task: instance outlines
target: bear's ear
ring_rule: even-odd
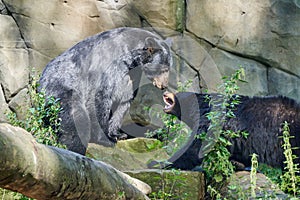
[[[161,49],[165,50],[170,49],[170,48],[172,44],[172,39],[170,38],[165,39],[167,40],[161,40],[151,37],[147,37],[145,40],[145,44],[144,49],[145,49],[151,54],[152,54],[156,51],[159,50],[163,50]]]
[[[158,43],[155,39],[156,38],[151,37],[147,37],[145,40],[145,46],[146,48],[150,47],[154,48],[160,45]]]
[[[152,37],[147,37],[145,40],[145,44],[144,49],[146,49],[149,53],[153,54],[154,52],[154,50],[162,49],[162,46],[160,45],[160,41]]]

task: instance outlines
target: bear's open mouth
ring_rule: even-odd
[[[169,92],[165,92],[163,95],[163,100],[165,104],[164,110],[166,113],[170,112],[173,108],[175,104],[174,98],[174,94]]]

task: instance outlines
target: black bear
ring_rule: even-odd
[[[130,105],[130,101],[134,98],[134,93],[138,87],[141,75],[144,73],[148,79],[152,81],[155,86],[161,89],[167,88],[169,71],[172,62],[172,58],[169,46],[167,42],[154,33],[138,28],[117,28],[90,37],[80,42],[63,53],[48,63],[43,72],[40,79],[40,89],[44,88],[47,96],[53,96],[60,99],[62,110],[60,114],[61,124],[58,140],[70,150],[84,155],[88,142],[100,144],[107,146],[112,146],[121,136],[118,132],[124,114],[128,109]]]
[[[292,147],[300,147],[300,106],[293,100],[283,96],[273,97],[254,97],[240,96],[240,102],[234,110],[235,118],[229,118],[224,122],[223,127],[225,130],[242,131],[247,131],[249,134],[247,138],[243,137],[232,139],[232,146],[230,146],[231,159],[247,166],[251,166],[251,159],[250,155],[254,153],[258,154],[258,161],[274,167],[283,167],[284,156],[282,148],[282,138],[278,138],[282,135],[282,125],[284,121],[289,122],[290,134],[295,137],[290,140]],[[210,122],[206,114],[210,112],[212,108],[207,97],[212,98],[222,98],[222,95],[216,94],[201,94],[189,92],[181,92],[176,94],[165,92],[163,98],[166,105],[164,109],[166,113],[174,115],[187,124],[193,131],[186,145],[171,157],[166,164],[153,161],[147,166],[152,167],[157,164],[161,164],[162,167],[169,167],[190,170],[201,164],[203,159],[202,144],[201,139],[195,139],[196,135],[207,131]],[[300,155],[300,149],[297,149],[292,152],[299,157]],[[299,163],[300,159],[296,158],[296,163]]]

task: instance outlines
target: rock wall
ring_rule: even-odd
[[[53,0],[49,1],[37,0],[0,0],[0,102],[3,110],[9,108],[16,109],[18,101],[22,106],[22,100],[18,94],[26,88],[31,67],[35,68],[40,72],[49,61],[79,41],[93,34],[117,27],[126,26],[151,28],[163,36],[172,38],[175,64],[172,70],[170,85],[175,87],[176,82],[180,80],[193,79],[193,85],[190,90],[199,91],[205,89],[215,91],[217,86],[220,82],[222,76],[228,75],[241,66],[245,68],[248,84],[241,86],[241,93],[248,95],[285,95],[300,101],[300,8],[299,1],[293,0],[261,0],[245,1],[235,0],[229,1],[217,0],[213,1],[205,0],[150,0]]]

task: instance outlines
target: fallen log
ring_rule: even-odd
[[[4,123],[0,123],[0,187],[19,192],[29,197],[36,199],[50,200],[61,199],[101,199],[105,200],[118,199],[149,199],[144,193],[149,193],[151,189],[148,185],[121,172],[106,163],[94,160],[86,157],[66,150],[40,144],[35,141],[31,134],[20,128]]]

